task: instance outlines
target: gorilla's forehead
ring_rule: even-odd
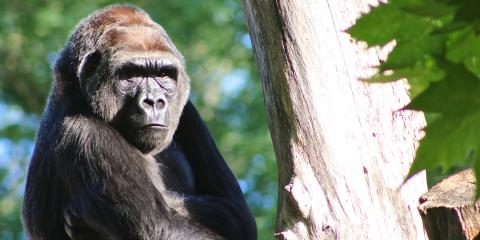
[[[155,25],[156,23],[152,21],[148,15],[140,9],[132,6],[124,5],[114,5],[93,13],[93,14],[85,19],[85,22],[91,25],[92,28],[97,28],[102,26],[106,26],[114,24],[117,25],[123,25],[146,24],[151,24]]]
[[[122,55],[115,53],[120,52],[123,54],[134,53],[139,54],[155,52],[169,53],[179,59],[183,64],[183,58],[174,45],[164,29],[150,18],[147,14],[140,9],[126,5],[114,5],[98,11],[83,20],[71,38],[74,44],[80,46],[86,46],[80,48],[80,52],[79,56],[81,57],[88,52],[94,50],[94,48],[106,50],[110,53],[116,55]],[[85,32],[81,29],[89,29]]]
[[[118,50],[130,52],[167,52],[174,53],[175,51],[171,45],[168,36],[161,31],[157,28],[152,27],[143,25],[131,25],[127,26],[116,26],[111,28],[104,33],[105,43],[109,46],[114,50]]]

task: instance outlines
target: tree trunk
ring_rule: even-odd
[[[373,73],[368,67],[379,63],[379,54],[374,50],[366,50],[364,46],[356,43],[344,32],[362,12],[366,12],[375,1],[357,0],[290,0],[243,0],[244,6],[257,63],[262,80],[269,124],[279,168],[279,191],[276,233],[278,239],[390,239],[427,239],[417,207],[420,195],[428,190],[423,172],[402,185],[414,156],[417,141],[421,136],[420,129],[425,125],[423,115],[415,112],[396,111],[409,102],[405,82],[381,85],[368,85],[356,79]]]
[[[475,201],[475,178],[472,168],[456,174],[445,179],[433,187],[426,193],[422,195],[420,200],[421,204],[419,207],[424,224],[431,240],[448,240],[452,239],[459,240],[469,240],[480,239],[480,201]]]

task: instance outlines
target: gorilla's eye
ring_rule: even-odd
[[[175,80],[177,79],[177,70],[175,66],[171,65],[165,65],[160,68],[158,76],[161,78],[163,78],[167,77],[171,78]]]
[[[120,79],[131,79],[141,77],[156,77],[165,78],[167,77],[172,79],[177,80],[178,75],[178,71],[175,65],[159,61],[147,60],[149,61],[142,61],[128,62],[123,65],[119,68],[118,73]]]

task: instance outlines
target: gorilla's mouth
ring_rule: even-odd
[[[166,129],[167,127],[166,125],[159,123],[151,123],[153,124],[148,124],[143,127],[145,128],[160,129]]]

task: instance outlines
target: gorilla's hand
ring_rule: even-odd
[[[91,227],[80,217],[70,208],[66,208],[64,211],[64,218],[65,222],[64,227],[66,233],[71,240],[105,240],[106,238],[101,237],[99,233],[98,233]]]

